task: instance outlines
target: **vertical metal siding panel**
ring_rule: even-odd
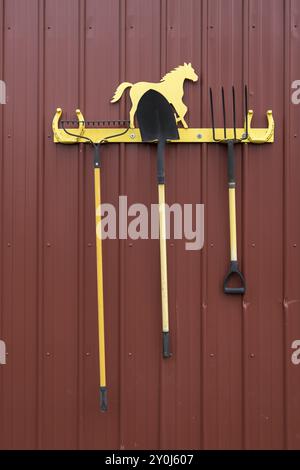
[[[78,320],[77,277],[78,262],[77,258],[78,196],[78,150],[71,147],[59,146],[53,147],[53,141],[47,139],[45,150],[45,202],[44,206],[45,234],[44,244],[45,256],[45,265],[44,280],[45,284],[44,313],[43,416],[43,448],[75,448],[77,444],[76,422],[77,422],[77,331]],[[51,120],[56,107],[60,106],[73,116],[78,99],[78,3],[70,0],[61,2],[55,0],[46,2],[45,74],[47,78],[46,91],[45,135],[51,134]]]
[[[127,377],[124,365],[127,359],[123,353],[125,341],[125,326],[126,322],[125,313],[125,258],[126,240],[119,238],[119,274],[118,278],[119,284],[119,326],[119,342],[120,346],[119,351],[119,378],[120,382],[119,419],[119,433],[120,449],[124,449],[126,427],[125,423],[127,418],[126,405],[122,398],[125,394],[127,383]],[[127,2],[119,0],[119,83],[126,81],[126,61],[127,53],[126,30],[126,16]],[[124,194],[126,183],[125,179],[126,157],[126,145],[121,143],[119,151],[119,194]],[[125,116],[126,100],[121,100],[119,106],[120,117]]]
[[[208,252],[208,288],[206,330],[206,371],[204,388],[205,412],[204,420],[205,448],[241,448],[242,417],[241,412],[242,405],[241,386],[241,301],[240,297],[224,296],[222,289],[223,280],[229,265],[229,225],[227,183],[227,159],[226,148],[219,145],[208,145],[208,197],[206,205],[208,230],[206,243]],[[221,108],[222,110],[220,87],[224,85],[227,98],[227,107],[231,111],[231,86],[235,83],[237,92],[237,122],[241,123],[242,95],[242,49],[238,45],[242,37],[242,4],[236,1],[224,2],[218,0],[209,2],[208,9],[208,83],[213,89],[217,126],[222,127]],[[239,259],[242,265],[243,258],[241,232],[241,203],[242,185],[240,165],[242,151],[236,146],[238,246]],[[232,126],[232,115],[228,112],[228,125]]]
[[[281,448],[283,444],[283,379],[282,288],[283,279],[282,274],[282,189],[283,160],[282,155],[283,141],[282,116],[283,88],[283,2],[253,1],[250,5],[250,55],[249,59],[250,81],[250,108],[255,110],[257,125],[264,125],[266,110],[272,108],[276,119],[276,144],[272,146],[249,147],[248,172],[248,203],[247,216],[248,220],[247,237],[250,245],[246,249],[250,251],[247,267],[248,283],[248,292],[247,296],[248,308],[247,339],[249,348],[246,352],[249,363],[245,403],[248,418],[248,448]]]
[[[97,302],[94,204],[93,151],[91,146],[84,146],[84,200],[84,236],[85,250],[84,283],[85,287],[84,308],[84,403],[83,448],[119,448],[119,405],[120,398],[119,385],[119,311],[118,298],[119,286],[118,271],[119,253],[117,240],[103,240],[104,303],[108,402],[109,409],[107,413],[101,413],[99,409],[99,370],[97,316]],[[86,3],[85,42],[85,106],[84,111],[86,119],[118,119],[118,106],[109,103],[118,83],[119,27],[119,2],[115,0],[110,2],[90,0]],[[118,208],[118,145],[110,145],[101,147],[101,159],[102,163],[101,180],[102,202],[112,204]]]
[[[37,167],[38,187],[38,213],[37,211],[38,225],[37,230],[38,234],[37,257],[38,255],[37,273],[37,309],[38,313],[37,320],[37,344],[36,361],[37,369],[36,367],[37,409],[37,441],[36,448],[40,450],[43,446],[43,371],[44,337],[43,332],[44,310],[44,249],[44,177],[45,151],[44,125],[45,119],[45,72],[44,68],[45,60],[45,27],[44,23],[45,17],[45,4],[46,0],[41,1],[37,0],[39,11],[39,21],[38,52],[38,89],[38,134],[37,138],[38,146],[38,155],[39,155]]]
[[[84,347],[85,301],[85,286],[86,282],[85,273],[85,256],[86,252],[85,241],[85,226],[84,222],[85,208],[85,156],[84,145],[81,143],[78,155],[78,249],[78,278],[77,280],[78,286],[78,348],[77,403],[78,410],[77,415],[77,449],[85,449],[84,414],[84,408],[85,404],[84,393],[85,380],[84,373],[85,360]],[[85,0],[81,0],[78,4],[78,40],[79,44],[78,51],[78,77],[79,109],[85,110],[85,56],[86,34],[86,4]]]
[[[12,128],[13,108],[8,106],[6,103],[6,110],[3,110],[3,162],[2,169],[3,173],[2,188],[2,220],[3,254],[2,258],[3,266],[2,307],[2,334],[7,346],[7,365],[10,358],[10,352],[13,359],[13,357],[10,345],[13,339],[11,331],[12,311],[12,252],[11,248],[12,232],[12,213],[13,209],[12,194],[12,164],[13,158],[11,134]],[[1,368],[3,383],[6,385],[3,387],[2,404],[3,408],[2,422],[5,423],[5,433],[1,440],[1,448],[13,448],[12,393],[13,382],[12,371],[12,367]],[[14,23],[7,25],[9,20],[10,24],[12,19],[7,10],[7,3],[6,1],[4,12],[4,60],[5,80],[10,84],[7,88],[7,102],[11,101],[9,99],[10,87],[14,90],[13,76],[14,78],[13,61],[13,41],[14,43],[13,29]],[[10,3],[12,9],[14,3]]]
[[[299,292],[300,265],[299,254],[300,227],[298,213],[300,193],[299,138],[300,106],[291,103],[291,82],[300,79],[299,50],[300,42],[300,1],[292,0],[286,3],[285,27],[286,31],[285,38],[286,42],[285,91],[285,185],[286,236],[284,250],[285,260],[285,287],[284,298],[286,338],[284,359],[286,368],[286,394],[285,399],[286,413],[286,445],[288,449],[300,449],[300,435],[299,431],[300,419],[299,392],[300,382],[299,366],[292,363],[291,356],[294,351],[291,347],[293,342],[300,339]]]
[[[206,373],[207,366],[206,355],[206,339],[207,309],[208,280],[207,263],[208,263],[207,212],[206,208],[208,197],[208,144],[203,144],[201,151],[201,186],[202,190],[201,197],[201,201],[204,205],[205,210],[204,219],[204,246],[201,253],[201,270],[199,282],[201,283],[201,308],[200,312],[201,318],[201,329],[200,372],[201,398],[200,413],[201,417],[200,438],[201,438],[200,447],[203,450],[206,446],[206,439],[205,412],[206,406],[205,393]],[[201,36],[202,40],[201,55],[201,69],[199,78],[201,85],[201,118],[200,125],[204,127],[208,127],[208,97],[207,93],[208,87],[208,10],[209,0],[202,1],[202,9]]]
[[[129,240],[124,241],[124,298],[123,349],[124,382],[121,399],[122,427],[122,448],[159,448],[159,364],[161,360],[161,314],[159,280],[159,246],[157,240]],[[126,54],[126,80],[133,83],[144,80],[157,82],[160,78],[160,2],[157,0],[152,2],[132,0],[126,2],[126,50],[131,52]],[[155,163],[155,151],[152,145],[139,146],[127,146],[124,173],[124,194],[128,196],[128,205],[139,202],[150,208],[150,203],[157,203],[157,193]]]
[[[165,406],[162,412],[165,417],[164,448],[200,448],[200,378],[199,374],[200,364],[200,295],[195,296],[195,292],[199,291],[200,263],[200,251],[186,251],[185,246],[186,240],[174,240],[172,232],[169,244],[169,289],[170,321],[174,355],[172,359],[173,367],[166,361],[164,373],[168,376],[168,388],[163,389]],[[167,59],[166,70],[170,70],[174,67],[185,62],[191,62],[198,74],[200,74],[201,26],[201,3],[190,0],[183,3],[179,1],[167,3]],[[196,204],[201,202],[201,183],[199,178],[201,162],[198,147],[169,145],[166,152],[166,200],[169,205],[176,203],[183,204]],[[185,87],[185,94],[184,101],[189,103],[189,112],[186,119],[190,126],[199,121],[200,117],[200,87],[188,80]],[[170,430],[170,418],[174,423],[173,431]],[[195,210],[193,215],[195,219]]]
[[[36,248],[37,176],[35,171],[37,158],[36,140],[37,100],[35,93],[37,78],[36,46],[37,42],[37,1],[30,1],[29,10],[20,0],[6,4],[7,51],[5,56],[9,62],[5,67],[7,71],[6,81],[9,83],[10,97],[5,109],[8,118],[7,133],[10,151],[4,150],[4,171],[6,176],[3,181],[5,198],[5,215],[4,226],[9,225],[5,232],[6,248],[11,254],[4,258],[5,274],[10,273],[5,282],[7,289],[3,305],[3,331],[10,357],[3,379],[10,381],[10,387],[4,390],[10,394],[10,399],[4,393],[4,428],[11,429],[3,446],[13,448],[35,448],[36,402],[35,371],[36,333],[36,269],[37,265]],[[5,161],[10,157],[10,162]]]
[[[242,394],[242,449],[246,449],[248,437],[247,420],[249,418],[247,414],[246,399],[248,360],[247,349],[248,345],[247,332],[247,322],[248,316],[247,314],[248,304],[247,300],[248,290],[247,290],[242,303],[242,360],[241,364]],[[247,195],[249,194],[248,187],[249,180],[247,170],[249,154],[249,145],[243,146],[242,153],[242,182],[243,186],[242,203],[242,246],[244,255],[243,260],[243,267],[245,278],[248,279],[248,261],[249,253],[247,249],[248,238]],[[249,4],[250,0],[243,0],[243,35],[242,39],[243,43],[243,82],[249,86]]]
[[[3,173],[4,160],[4,106],[0,104],[0,339],[5,340],[3,332],[4,323],[3,312],[3,280],[5,274],[3,260],[4,262],[3,233],[4,216],[3,213],[3,204],[4,172]],[[5,80],[4,73],[4,27],[4,0],[0,0],[0,76],[2,80]],[[4,375],[1,367],[0,372],[0,396],[3,397],[5,388]],[[0,422],[4,422],[4,413],[5,413],[3,400],[1,398],[0,403]],[[0,448],[3,449],[3,442],[0,436]]]

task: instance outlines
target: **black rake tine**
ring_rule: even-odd
[[[209,90],[210,94],[210,100],[211,114],[212,126],[213,136],[213,140],[216,141],[215,134],[214,116],[213,99],[212,90],[210,86]]]
[[[222,102],[223,114],[224,130],[224,139],[228,138],[227,137],[226,130],[226,118],[225,101],[224,88],[223,85],[221,90],[222,92]]]
[[[245,87],[245,113],[246,129],[246,135],[245,139],[249,138],[248,137],[248,89],[246,84]]]
[[[233,113],[233,117],[234,135],[234,140],[237,140],[236,133],[236,111],[235,94],[235,89],[233,85],[232,87],[232,95]]]

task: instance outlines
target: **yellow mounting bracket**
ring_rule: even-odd
[[[58,107],[54,117],[52,126],[54,135],[54,142],[68,144],[93,141],[91,142],[98,143],[108,140],[113,143],[138,143],[142,142],[141,136],[139,128],[135,128],[134,119],[140,99],[146,91],[153,90],[163,95],[168,102],[174,107],[176,122],[181,124],[183,127],[178,128],[179,136],[179,140],[171,141],[178,143],[212,143],[225,140],[232,139],[242,140],[242,143],[274,143],[274,121],[271,109],[267,112],[268,128],[251,128],[251,123],[253,116],[253,111],[249,110],[246,118],[247,120],[243,129],[236,129],[236,135],[233,129],[226,129],[226,139],[225,139],[223,128],[215,128],[215,136],[212,128],[189,128],[185,118],[188,108],[183,101],[183,88],[185,80],[194,82],[198,81],[198,77],[191,63],[185,62],[163,76],[158,83],[142,82],[133,83],[127,82],[122,82],[117,88],[110,102],[115,103],[120,100],[125,91],[130,89],[129,95],[131,102],[131,107],[129,115],[130,120],[128,128],[104,127],[97,128],[93,127],[85,127],[86,123],[80,110],[76,110],[78,123],[78,127],[69,129],[64,128],[68,121],[64,122],[63,126],[59,128],[59,123],[62,113],[62,109]],[[223,108],[225,104],[223,95]],[[71,123],[76,125],[76,121]],[[123,123],[127,121],[120,121]],[[248,132],[247,136],[246,128]]]
[[[92,128],[86,128],[84,118],[79,108],[76,111],[78,122],[78,127],[74,128],[66,128],[67,133],[63,128],[59,127],[59,123],[62,112],[62,108],[57,108],[52,125],[55,143],[71,144],[78,143],[87,143],[86,137],[96,143],[100,142],[104,139],[109,139],[109,143],[141,143],[142,141],[139,128],[128,128],[127,133],[125,128],[108,127]],[[274,142],[274,130],[275,126],[273,116],[271,110],[267,111],[268,128],[251,128],[251,124],[253,116],[253,111],[249,109],[247,118],[248,120],[248,138],[242,141],[242,143],[254,143],[258,144]],[[214,143],[212,128],[178,128],[180,139],[170,142],[181,143]],[[216,140],[223,140],[225,131],[221,128],[215,128],[215,134]],[[245,132],[245,128],[236,128],[236,138],[240,140]],[[234,139],[234,129],[227,129],[227,139]],[[71,136],[66,133],[76,134],[76,136]],[[123,131],[125,134],[112,137],[117,134],[122,134]]]
[[[78,138],[71,136],[68,135],[63,129],[59,129],[59,121],[61,117],[62,113],[62,109],[61,108],[57,108],[56,113],[54,117],[52,122],[52,126],[54,137],[54,142],[58,142],[67,144],[68,143],[72,144],[73,143],[78,143],[79,141],[79,137],[83,134],[84,130],[84,118],[80,110],[78,109],[77,108],[76,113],[78,121],[78,128],[77,128],[75,133],[78,134]],[[62,138],[63,135],[63,140]]]

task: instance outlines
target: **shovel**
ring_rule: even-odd
[[[142,140],[149,142],[157,140],[157,174],[159,207],[159,223],[160,245],[161,292],[162,312],[163,353],[164,358],[170,358],[169,329],[168,292],[167,267],[166,236],[165,203],[165,180],[164,157],[165,144],[168,139],[178,140],[179,136],[173,108],[163,95],[153,90],[149,90],[140,99],[137,109],[137,117],[140,129]]]

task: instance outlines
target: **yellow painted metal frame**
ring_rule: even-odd
[[[78,109],[76,111],[78,122],[78,128],[65,129],[79,136],[74,137],[67,134],[63,129],[59,127],[59,123],[62,113],[62,109],[58,107],[56,113],[53,119],[52,125],[55,143],[71,144],[78,143],[87,143],[88,141],[82,137],[86,137],[97,143],[106,138],[110,138],[109,143],[142,143],[140,132],[139,128],[129,128],[128,132],[123,135],[112,137],[117,133],[125,132],[126,128],[107,127],[105,128],[85,128],[83,113]],[[255,144],[270,143],[274,143],[274,133],[275,125],[271,109],[267,111],[267,116],[268,128],[251,128],[251,124],[254,112],[250,109],[247,116],[248,124],[248,138],[242,141],[242,143],[251,143]],[[212,128],[178,128],[180,139],[170,141],[176,143],[214,143]],[[222,140],[224,137],[223,128],[215,128],[215,134],[216,140]],[[237,128],[236,133],[237,139],[241,139],[245,132],[245,128]],[[227,139],[234,139],[234,129],[226,129]]]

